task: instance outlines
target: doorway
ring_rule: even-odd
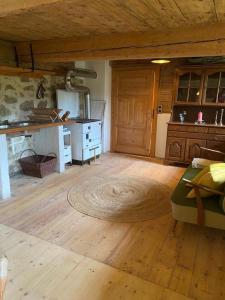
[[[157,113],[156,112],[156,96],[158,89],[159,73],[159,69],[151,66],[136,66],[132,67],[126,66],[121,67],[113,67],[112,70],[112,151],[143,156],[154,156],[155,148],[156,122]]]

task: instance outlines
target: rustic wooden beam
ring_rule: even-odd
[[[52,62],[63,62],[77,60],[94,60],[109,59],[113,60],[120,59],[142,59],[157,57],[180,57],[203,56],[216,56],[225,55],[225,24],[216,24],[212,25],[183,28],[163,32],[143,33],[112,34],[108,35],[89,36],[65,39],[33,41],[32,44],[35,61],[39,63]],[[26,62],[30,61],[30,55],[29,42],[20,42],[16,44],[20,60]]]
[[[0,40],[0,64],[9,65],[11,65],[12,66],[16,64],[15,59],[15,49],[13,43],[9,42],[3,41]]]
[[[65,69],[48,70],[42,69],[37,69],[33,70],[28,68],[12,67],[10,66],[0,65],[0,75],[15,76],[20,76],[32,78],[37,78],[41,77],[45,75],[55,76],[58,75],[62,76],[65,75]]]

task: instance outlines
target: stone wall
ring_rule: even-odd
[[[44,99],[36,99],[36,93],[40,79],[32,78],[5,76],[0,76],[0,122],[6,119],[10,121],[21,120],[27,119],[27,115],[30,113],[30,109],[36,107],[52,107],[55,93],[55,89],[57,85],[62,83],[62,79],[59,77],[54,77],[46,76],[44,86],[46,90]]]
[[[6,120],[13,121],[22,120],[26,120],[31,108],[38,107],[42,108],[49,107],[53,107],[55,99],[55,88],[63,88],[63,77],[56,77],[46,76],[45,79],[44,86],[46,90],[45,96],[42,100],[36,99],[36,93],[40,79],[32,78],[28,78],[8,76],[0,76],[0,122]],[[33,146],[32,137],[16,137],[8,136],[8,145],[9,155],[10,173],[11,175],[20,171],[20,168],[17,161],[22,151]]]

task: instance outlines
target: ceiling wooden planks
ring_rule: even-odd
[[[15,41],[21,63],[29,64],[31,59],[30,52],[30,42],[32,42],[34,56],[37,63],[60,62],[69,62],[74,60],[93,59],[134,59],[160,57],[176,57],[225,55],[225,0],[103,0],[25,0],[21,1],[15,0],[2,0],[0,4],[0,39]]]
[[[217,22],[217,16],[215,10],[215,5],[213,0],[189,0],[185,1],[175,0],[174,1],[176,5],[182,13],[186,21],[186,25],[187,25],[191,23],[195,23],[195,19],[196,20],[198,24],[215,23]],[[219,1],[223,2],[223,0]]]
[[[160,30],[171,28],[177,28],[178,26],[182,26],[186,25],[186,21],[184,16],[182,12],[176,4],[177,3],[173,0],[154,0],[152,1],[144,0],[145,4],[148,6],[149,10],[148,12],[149,16],[154,12],[157,16],[161,23],[161,27]]]
[[[215,12],[217,19],[220,22],[224,22],[225,18],[225,1],[221,0],[214,0],[214,4]]]
[[[0,7],[0,17],[3,17],[8,16],[13,14],[22,13],[26,10],[29,9],[34,8],[38,6],[41,6],[50,4],[58,2],[63,0],[20,0],[1,0]]]
[[[147,32],[164,31],[171,29],[201,24],[211,24],[219,22],[225,22],[225,0],[124,0],[93,0],[89,1],[73,0],[2,0],[0,6],[0,39],[16,41],[37,40],[53,39],[92,35],[135,32]]]

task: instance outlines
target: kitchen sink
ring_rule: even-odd
[[[1,126],[0,124],[0,129],[6,129],[10,127],[10,125],[2,124]]]
[[[16,121],[18,122],[13,122],[9,124],[11,128],[12,127],[25,127],[31,125],[37,124],[36,122],[28,121]]]
[[[18,123],[17,126],[22,127],[28,126],[32,124],[33,123],[25,122],[20,122],[22,123]]]
[[[36,122],[24,121],[17,121],[19,122],[14,122],[6,124],[0,124],[0,130],[3,129],[13,128],[20,127],[28,127],[26,126],[37,124]]]

